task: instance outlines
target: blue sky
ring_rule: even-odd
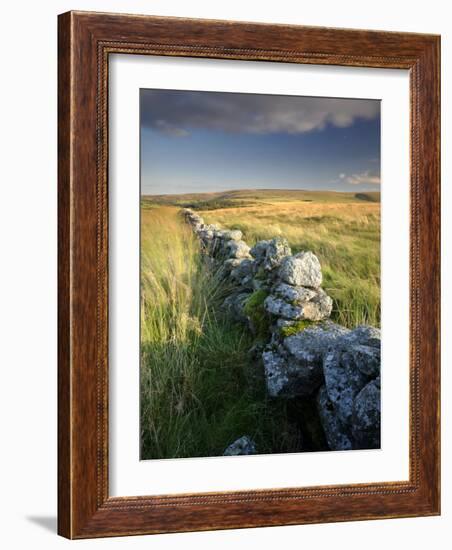
[[[205,92],[142,89],[140,94],[141,130],[141,194],[174,194],[256,188],[355,191],[380,190],[380,101],[370,100]]]

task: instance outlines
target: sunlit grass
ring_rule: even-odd
[[[368,202],[336,203],[289,201],[265,205],[200,212],[207,223],[218,223],[225,227],[242,229],[246,242],[253,244],[259,240],[280,236],[287,238],[294,252],[305,250],[311,250],[318,256],[322,266],[324,277],[324,287],[334,300],[332,318],[338,322],[350,327],[365,323],[380,326],[380,204]]]
[[[228,444],[246,433],[255,440],[259,452],[282,452],[300,449],[300,433],[288,419],[286,403],[270,400],[266,395],[262,373],[249,355],[249,350],[253,343],[249,334],[239,325],[221,315],[219,306],[229,290],[202,262],[198,243],[189,228],[178,214],[177,208],[161,207],[142,210],[141,280],[141,458],[146,459],[221,455]]]
[[[220,305],[231,289],[202,262],[198,241],[178,213],[179,207],[145,202],[142,209],[141,251],[141,458],[168,458],[221,455],[230,442],[245,434],[254,438],[259,453],[294,452],[310,445],[301,436],[300,419],[308,418],[313,405],[307,405],[301,412],[292,402],[267,398],[261,367],[248,352],[254,343],[252,336],[240,325],[222,314]],[[334,299],[333,320],[350,327],[365,323],[380,326],[380,206],[379,202],[357,201],[347,203],[343,198],[337,202],[329,195],[318,201],[289,200],[280,193],[275,201],[268,194],[263,202],[256,191],[256,196],[246,196],[247,201],[255,201],[254,205],[200,210],[206,222],[242,230],[248,244],[278,236],[286,236],[294,252],[310,249],[320,258],[324,277],[323,286]],[[313,443],[315,449],[321,448],[322,435],[316,434],[314,420]]]

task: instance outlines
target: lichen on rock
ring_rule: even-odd
[[[301,252],[293,256],[288,256],[283,259],[279,271],[279,276],[282,281],[290,285],[297,286],[301,286],[315,289],[319,288],[322,282],[322,275],[320,263],[317,257],[312,252],[309,251],[305,252]]]
[[[310,300],[316,296],[316,292],[315,290],[299,286],[293,286],[282,282],[277,284],[273,290],[275,296],[295,305],[300,305]]]
[[[352,442],[352,448],[358,449],[365,448],[378,448],[380,443],[380,333],[378,329],[362,326],[350,331],[339,338],[334,347],[324,358],[323,366],[325,382],[325,391],[328,396],[328,401],[335,415],[349,435]],[[320,416],[326,418],[325,402],[318,402]],[[328,435],[328,426],[324,426],[327,438],[331,439],[333,435]]]
[[[234,240],[230,239],[232,240],[227,241],[225,245],[229,252],[229,258],[250,258],[250,247],[244,241],[240,240]]]

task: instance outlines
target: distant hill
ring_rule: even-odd
[[[356,193],[355,196],[358,199],[371,202],[381,202],[381,193],[379,192],[367,192],[363,193]]]
[[[264,204],[293,201],[323,203],[327,202],[342,203],[358,202],[363,201],[380,202],[380,192],[368,192],[362,193],[326,191],[270,189],[244,189],[207,193],[194,193],[174,195],[143,195],[141,200],[159,204],[169,204],[206,210],[232,207],[232,208],[252,206],[260,203]]]

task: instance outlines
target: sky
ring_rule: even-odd
[[[278,189],[334,190],[353,192],[380,189],[380,104],[379,100],[330,98],[215,92],[141,89],[140,94],[141,153],[141,193],[147,195],[192,193],[261,188]]]

